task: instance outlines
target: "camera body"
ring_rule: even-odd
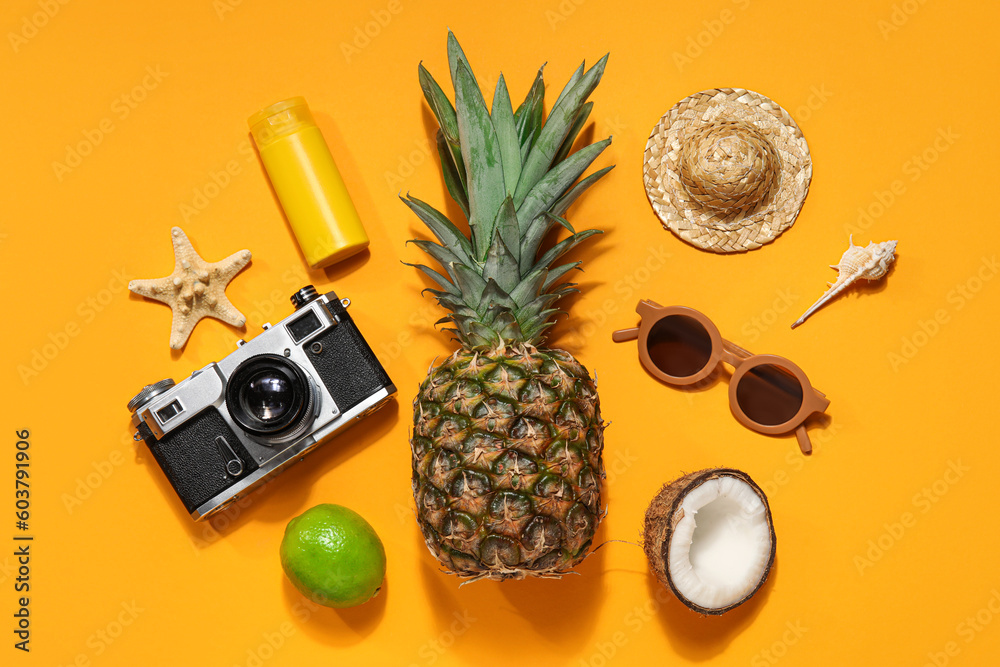
[[[300,460],[327,439],[378,409],[394,396],[397,390],[351,318],[343,302],[332,292],[319,296],[311,285],[292,295],[295,313],[273,326],[264,324],[265,331],[249,341],[239,340],[237,350],[217,363],[210,363],[176,385],[170,378],[145,387],[129,403],[136,440],[143,439],[192,518],[202,521]]]

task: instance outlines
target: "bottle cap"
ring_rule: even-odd
[[[252,136],[260,151],[282,137],[287,136],[308,126],[315,126],[315,121],[304,97],[296,96],[273,104],[258,111],[249,117],[248,122]]]

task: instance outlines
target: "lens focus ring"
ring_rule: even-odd
[[[251,436],[267,444],[286,442],[300,436],[314,416],[315,394],[313,383],[297,364],[282,356],[271,354],[264,354],[249,358],[239,365],[230,376],[226,391],[226,400],[229,413],[238,426]]]

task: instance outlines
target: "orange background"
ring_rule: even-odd
[[[994,258],[1000,236],[994,210],[998,49],[996,3],[909,0],[843,3],[742,0],[698,2],[504,2],[493,7],[412,0],[290,3],[228,0],[165,3],[15,1],[0,12],[7,44],[0,49],[5,106],[4,160],[0,161],[0,303],[5,314],[0,462],[0,649],[4,664],[87,665],[514,664],[925,665],[982,665],[1000,655],[1000,525],[996,513],[995,332],[1000,294]],[[778,538],[777,567],[757,598],[722,618],[698,618],[656,586],[636,545],[611,542],[562,581],[484,582],[466,586],[437,570],[411,515],[408,405],[431,360],[452,350],[418,272],[401,264],[422,259],[405,241],[425,231],[395,195],[408,191],[443,207],[446,196],[430,146],[431,122],[416,79],[418,61],[447,83],[446,26],[456,31],[480,79],[492,88],[501,67],[517,104],[544,60],[551,102],[580,60],[612,54],[592,115],[594,137],[615,136],[597,165],[618,164],[568,215],[578,229],[600,226],[609,233],[580,249],[582,292],[551,338],[598,374],[605,418],[608,514],[596,538],[637,541],[644,508],[661,484],[693,469],[722,464],[747,470],[769,493]],[[352,314],[399,388],[398,402],[316,452],[246,504],[206,525],[190,521],[144,447],[132,445],[125,403],[142,385],[170,376],[179,381],[290,312],[287,296],[307,282],[352,299]],[[795,227],[763,250],[730,257],[697,251],[662,229],[645,199],[639,168],[648,133],[662,113],[685,95],[716,86],[742,86],[772,97],[798,119],[815,160],[812,189]],[[639,297],[699,307],[731,338],[752,350],[789,356],[832,400],[829,423],[810,427],[817,453],[803,459],[793,437],[769,438],[744,429],[729,415],[725,382],[691,393],[659,385],[640,369],[633,345],[612,345],[610,330],[633,325]],[[322,272],[307,272],[250,145],[244,119],[259,107],[295,94],[308,98],[372,238],[371,252]],[[345,504],[363,514],[380,533],[389,555],[386,587],[377,600],[354,610],[312,609],[283,578],[276,551],[287,520],[321,501]],[[248,317],[246,333],[212,320],[200,323],[182,354],[168,350],[170,309],[129,295],[122,281],[167,275],[173,266],[169,229],[179,224],[210,262],[249,247],[253,264],[233,281],[227,295]],[[13,650],[14,431],[30,428],[32,504],[31,654]],[[824,289],[852,231],[858,243],[900,239],[897,267],[885,282],[843,296],[793,333],[788,326]],[[80,145],[87,153],[69,172],[54,166]]]

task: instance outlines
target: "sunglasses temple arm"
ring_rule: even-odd
[[[738,365],[738,363],[752,356],[752,353],[737,345],[727,340],[723,340],[723,349],[732,358],[730,362],[734,367]]]
[[[624,342],[634,340],[638,338],[639,328],[637,327],[630,328],[614,331],[612,335],[613,342]]]
[[[808,455],[812,454],[812,446],[804,422],[795,430],[796,439],[803,454]]]
[[[830,404],[830,400],[826,396],[825,394],[817,389],[813,388],[817,401],[816,412],[824,412]]]

